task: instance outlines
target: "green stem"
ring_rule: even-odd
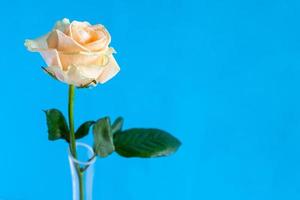
[[[69,125],[70,129],[70,150],[74,158],[77,159],[76,142],[74,128],[74,99],[75,89],[74,85],[69,85],[69,89],[68,108]],[[79,190],[80,200],[84,200],[84,182],[83,175],[78,164],[76,164],[77,176],[78,174]]]
[[[69,125],[70,131],[70,150],[74,158],[77,158],[76,145],[74,129],[74,101],[75,87],[72,85],[70,85],[69,88],[68,108]]]

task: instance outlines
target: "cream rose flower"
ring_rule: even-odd
[[[114,49],[109,46],[111,39],[110,35],[103,25],[91,25],[87,22],[69,21],[68,19],[64,19],[57,22],[52,31],[45,35],[34,40],[26,40],[25,45],[29,51],[40,53],[48,66],[44,70],[57,79],[68,84],[74,85],[78,87],[86,87],[90,85],[95,85],[98,83],[104,83],[109,80],[118,73],[120,69],[116,61],[113,56]]]

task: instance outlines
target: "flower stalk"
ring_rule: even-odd
[[[71,153],[74,158],[77,159],[76,142],[74,127],[74,102],[75,90],[75,86],[73,85],[69,85],[68,107],[68,111],[69,123],[70,132],[69,136],[70,142],[69,144]],[[79,165],[77,163],[76,165],[76,170],[78,175],[79,187],[79,192],[80,200],[84,200],[84,184],[83,173],[81,170]]]
[[[74,126],[74,99],[75,89],[74,85],[69,85],[69,89],[68,104],[68,111],[69,123],[70,133],[69,137],[70,141],[70,150],[74,158],[77,158],[76,145],[75,137]]]

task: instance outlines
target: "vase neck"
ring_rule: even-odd
[[[73,196],[73,200],[92,200],[92,194],[94,170],[94,164],[96,160],[96,157],[92,147],[88,145],[83,143],[77,142],[76,144],[77,154],[77,158],[74,158],[69,148],[68,151],[68,155],[71,172],[72,180]]]
[[[94,151],[92,147],[84,143],[78,142],[76,142],[77,154],[78,154],[77,158],[74,157],[71,152],[69,148],[68,149],[68,156],[71,161],[75,164],[82,166],[91,165],[95,163],[96,159],[96,157]]]

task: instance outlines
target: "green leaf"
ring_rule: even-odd
[[[123,124],[124,120],[122,117],[118,117],[114,122],[112,125],[112,134],[114,134],[122,129]]]
[[[81,125],[77,130],[75,134],[75,138],[78,139],[85,137],[87,135],[88,135],[90,128],[95,122],[96,121],[88,121],[82,124]]]
[[[94,141],[94,150],[97,155],[101,157],[105,157],[112,153],[114,151],[114,147],[113,142],[111,129],[109,117],[105,117],[105,118],[100,119],[95,123],[93,127]]]
[[[50,109],[45,111],[46,116],[47,120],[48,132],[48,139],[51,140],[55,140],[65,138],[63,139],[67,138],[67,135],[69,135],[69,129],[64,116],[63,115],[59,110],[55,109]]]
[[[166,156],[171,154],[175,152],[180,147],[181,143],[179,140],[170,134],[164,131],[157,129],[132,128],[124,131],[117,132],[114,136],[114,141],[115,151],[120,155],[126,157],[140,157],[145,158]]]

